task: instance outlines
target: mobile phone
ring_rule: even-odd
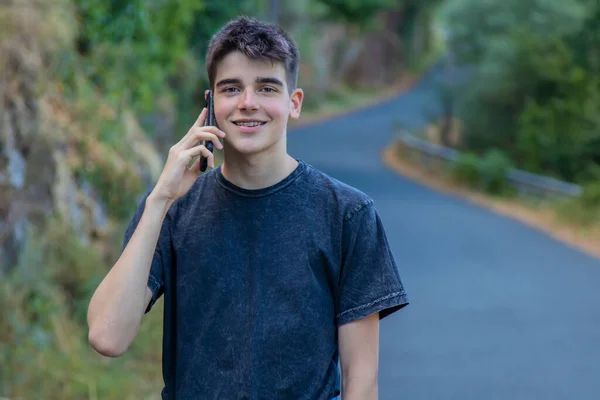
[[[203,126],[217,126],[215,117],[214,112],[214,108],[213,95],[212,91],[209,91],[205,101],[205,106],[207,109],[207,115],[205,120]],[[208,159],[200,155],[200,172],[206,172]],[[214,149],[214,145],[212,141],[203,141],[198,142],[199,145],[205,145],[208,150],[212,153]],[[188,164],[188,168],[192,168],[191,167],[197,159],[199,157],[194,157],[190,163]]]
[[[214,107],[213,96],[212,91],[209,91],[206,100],[207,116],[205,121],[204,126],[216,126],[216,120],[214,114]],[[206,171],[208,159],[203,156],[200,161],[200,171],[202,172]],[[204,141],[203,145],[204,144],[208,150],[212,153],[214,149],[214,145],[212,141]]]

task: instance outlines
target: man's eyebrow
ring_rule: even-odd
[[[230,84],[241,84],[241,80],[238,78],[232,78],[228,79],[224,79],[220,81],[216,84],[216,87],[219,87]]]
[[[284,85],[282,81],[274,77],[257,77],[254,83],[265,84],[271,84],[283,87]],[[231,84],[238,85],[242,85],[242,80],[238,78],[228,78],[220,81],[216,84],[216,87],[219,87]]]
[[[276,78],[272,77],[259,77],[256,79],[256,83],[268,83],[283,87],[284,85],[282,81]]]

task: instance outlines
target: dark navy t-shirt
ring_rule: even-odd
[[[268,188],[249,190],[238,187],[224,178],[219,167],[199,177],[189,192],[173,204],[164,221],[152,263],[148,284],[153,294],[148,312],[160,296],[164,294],[163,374],[165,379],[164,398],[173,390],[171,377],[176,376],[176,399],[330,399],[338,394],[340,383],[337,342],[337,327],[379,312],[381,318],[409,304],[379,216],[370,197],[299,160],[299,166],[282,181]],[[143,212],[145,199],[140,204],[125,233],[125,245],[129,240]]]

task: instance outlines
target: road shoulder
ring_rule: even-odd
[[[564,243],[568,246],[600,259],[600,227],[584,230],[580,227],[571,225],[557,220],[555,213],[550,209],[544,208],[533,209],[514,200],[494,198],[460,186],[441,176],[425,169],[398,156],[396,143],[392,143],[382,151],[382,161],[388,168],[406,178],[442,193],[456,197],[501,215],[518,221],[551,237]]]

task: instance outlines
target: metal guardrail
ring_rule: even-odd
[[[581,186],[558,180],[550,177],[538,175],[517,169],[512,168],[507,171],[506,176],[507,183],[516,189],[522,195],[532,195],[545,198],[571,198],[580,196],[582,192]],[[430,165],[434,163],[438,163],[449,164],[458,161],[460,154],[457,150],[422,140],[407,132],[399,132],[398,139],[404,147],[414,152],[417,152],[422,162]]]

